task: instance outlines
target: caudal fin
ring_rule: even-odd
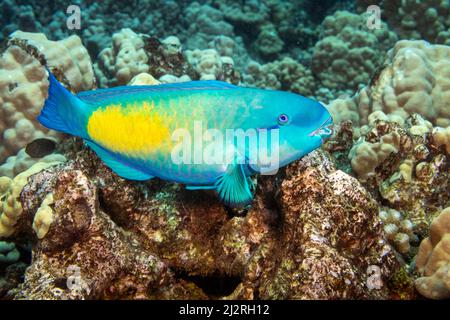
[[[78,136],[83,137],[85,136],[85,115],[86,104],[62,86],[49,70],[47,69],[49,76],[49,84],[48,97],[40,114],[37,119],[43,125],[48,128]]]

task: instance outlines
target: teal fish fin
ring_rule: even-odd
[[[125,164],[119,160],[114,157],[111,153],[94,142],[89,140],[85,140],[86,144],[95,151],[95,152],[108,167],[115,173],[121,177],[126,179],[133,180],[142,181],[152,179],[154,176],[144,173],[140,171]]]
[[[63,87],[48,69],[47,70],[49,75],[48,78],[49,82],[48,97],[40,114],[37,119],[43,125],[48,128],[78,136],[86,139],[86,133],[85,129],[86,125],[87,112],[90,108],[90,105],[83,101]]]
[[[216,186],[214,185],[203,185],[205,186],[197,185],[187,185],[184,187],[188,190],[207,190],[216,189]]]
[[[248,182],[247,176],[245,174],[244,169],[242,164],[229,164],[227,170],[227,172],[220,176],[217,180],[215,184],[218,194],[222,201],[227,205],[233,207],[239,207],[244,206],[250,204],[253,198]]]
[[[143,86],[125,86],[81,92],[77,94],[77,98],[85,102],[95,104],[102,101],[119,97],[126,95],[134,95],[144,93],[155,93],[167,91],[173,91],[177,90],[184,91],[192,91],[209,89],[222,90],[228,90],[239,89],[240,87],[225,82],[212,80],[206,80],[202,81],[194,81],[178,83]]]

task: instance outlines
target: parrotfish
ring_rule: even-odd
[[[214,189],[226,205],[236,207],[247,205],[253,199],[251,176],[257,174],[268,174],[300,158],[320,146],[331,135],[332,116],[321,103],[294,93],[280,91],[241,87],[218,81],[197,81],[149,86],[125,86],[81,92],[75,95],[62,86],[49,70],[49,89],[47,98],[38,120],[48,128],[81,137],[112,171],[125,179],[143,181],[154,177],[184,184],[189,189]]]

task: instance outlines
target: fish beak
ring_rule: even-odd
[[[333,133],[333,121],[331,115],[321,126],[309,134],[309,136],[318,136],[322,138],[322,139],[326,139],[330,137]]]

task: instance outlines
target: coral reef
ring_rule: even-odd
[[[389,30],[386,24],[383,24],[381,29],[373,30],[368,30],[366,22],[368,18],[364,15],[358,15],[344,11],[338,11],[331,16],[326,17],[322,25],[321,38],[315,45],[312,60],[312,69],[318,76],[324,86],[331,89],[347,89],[356,90],[360,84],[367,84],[378,67],[382,65],[385,52],[392,47],[397,39],[396,34]]]
[[[234,33],[241,35],[244,40],[247,49],[254,59],[268,60],[281,57],[279,56],[288,51],[292,56],[303,55],[302,49],[308,49],[313,46],[318,36],[316,23],[321,21],[320,13],[322,10],[308,8],[308,3],[304,1],[276,1],[272,0],[262,1],[245,1],[245,2],[225,0],[213,0],[212,3],[223,12],[226,21],[230,23],[234,28]],[[317,5],[326,10],[327,4],[321,4]]]
[[[285,173],[259,179],[256,202],[245,216],[230,216],[213,194],[188,191],[177,185],[155,181],[145,184],[134,183],[118,178],[86,149],[75,147],[71,161],[62,166],[53,167],[32,176],[20,195],[23,211],[17,226],[17,233],[28,235],[37,242],[33,246],[33,262],[26,272],[24,283],[9,292],[12,297],[33,299],[118,298],[258,298],[262,299],[293,298],[345,299],[350,298],[387,298],[390,294],[387,286],[382,285],[380,290],[370,290],[368,267],[379,266],[381,281],[387,281],[399,265],[383,235],[382,224],[378,217],[378,206],[357,180],[334,168],[331,158],[319,150],[287,168]],[[53,200],[52,221],[45,236],[38,240],[31,226],[44,199],[48,199],[50,193]],[[225,278],[226,286],[215,284]],[[323,198],[327,201],[317,202],[317,198]]]
[[[19,198],[23,188],[27,183],[29,177],[47,168],[60,163],[61,162],[38,162],[27,170],[21,173],[12,179],[5,176],[0,178],[0,238],[12,236],[16,229],[16,223],[20,218],[23,211],[21,203]]]
[[[81,29],[78,33],[82,38],[92,57],[94,57],[111,42],[112,34],[123,28],[131,28],[140,32],[147,32],[151,30],[158,34],[167,35],[165,30],[172,30],[172,32],[181,33],[185,29],[178,23],[184,9],[184,5],[171,0],[161,0],[141,1],[131,6],[129,3],[106,0],[100,3],[81,1],[73,3],[81,6]],[[64,14],[69,4],[63,1],[48,0],[38,1],[30,1],[26,4],[19,0],[4,0],[2,4],[2,16],[5,26],[0,36],[6,37],[13,31],[19,29],[34,32],[43,32],[54,39],[64,39],[75,32],[66,27],[66,21],[69,15]]]
[[[146,53],[149,57],[149,72],[157,78],[161,79],[161,77],[175,77],[183,79],[182,81],[188,81],[192,79],[197,79],[198,77],[192,65],[187,60],[182,50],[182,45],[179,39],[174,36],[170,36],[162,40],[152,37],[144,36]]]
[[[200,80],[219,80],[237,84],[240,82],[240,74],[234,70],[234,62],[232,58],[224,56],[222,58],[215,49],[197,50],[187,50],[186,55],[188,62],[192,65]]]
[[[0,241],[0,264],[10,264],[14,263],[18,261],[20,257],[20,254],[16,247],[14,243],[10,242],[2,241]]]
[[[331,104],[330,108],[334,113],[335,120],[352,120],[356,126],[368,124],[368,116],[375,111],[382,111],[389,116],[394,116],[403,120],[413,113],[418,113],[435,125],[443,127],[449,126],[450,118],[448,105],[450,98],[450,88],[448,84],[450,76],[450,47],[441,45],[430,45],[424,41],[398,41],[393,49],[389,50],[385,63],[385,67],[377,74],[370,85],[364,88],[353,97],[336,101]]]
[[[415,114],[410,117],[401,125],[390,119],[382,113],[377,112],[370,116],[371,124],[361,128],[362,137],[361,141],[355,143],[348,154],[353,170],[360,180],[364,182],[367,188],[389,203],[389,207],[400,211],[416,225],[418,235],[426,235],[430,222],[441,207],[450,205],[450,198],[448,193],[450,169],[448,165],[448,156],[444,148],[437,148],[431,134],[434,130],[430,122]]]
[[[33,220],[32,227],[35,232],[38,239],[44,238],[48,231],[53,221],[53,210],[51,206],[54,204],[53,196],[50,192],[44,199],[41,204],[35,215]]]
[[[99,54],[98,61],[94,65],[96,76],[99,80],[99,87],[107,87],[117,85],[124,85],[130,81],[136,74],[149,71],[148,57],[144,49],[144,42],[142,38],[130,29],[126,28],[117,33],[114,34],[112,38],[112,47],[103,49]]]
[[[26,269],[28,265],[22,262],[18,262],[16,263],[10,264],[5,267],[4,270],[0,270],[0,297],[3,299],[8,298],[8,291],[18,286],[22,282],[23,278],[23,273],[24,275]]]
[[[321,152],[314,152],[286,169],[286,177],[280,186],[280,207],[286,215],[283,224],[283,235],[276,251],[276,260],[265,260],[268,269],[262,271],[261,281],[268,284],[260,294],[260,297],[271,297],[274,292],[281,291],[275,298],[328,299],[356,297],[361,298],[386,297],[387,292],[383,286],[380,291],[370,289],[371,280],[367,273],[372,267],[377,266],[383,279],[388,279],[396,267],[397,262],[383,236],[377,205],[357,180],[334,168],[333,164]],[[293,280],[287,274],[298,275]],[[288,296],[285,292],[293,292],[295,295]],[[364,229],[363,225],[371,227]]]
[[[240,80],[240,74],[235,70],[233,58],[225,56],[220,56],[216,49],[194,50],[187,50],[183,52],[180,40],[174,36],[170,36],[162,40],[146,35],[138,35],[130,29],[124,29],[113,35],[113,47],[104,49],[99,55],[99,61],[93,65],[101,87],[107,87],[127,84],[134,77],[142,73],[147,73],[165,83],[180,82],[194,80],[220,80],[237,84]],[[226,44],[212,43],[220,50],[226,52]]]
[[[450,156],[450,126],[446,128],[442,128],[438,127],[434,129],[432,133],[432,137],[434,144],[438,147],[444,147],[447,154],[448,155]]]
[[[266,24],[261,27],[260,32],[256,40],[255,45],[260,54],[264,56],[273,56],[281,52],[284,46],[284,42],[280,39],[275,27],[273,24]]]
[[[414,224],[409,220],[404,218],[402,214],[396,210],[388,208],[382,208],[379,215],[384,225],[383,229],[388,239],[394,246],[396,250],[404,255],[410,254],[411,246],[411,242],[417,242],[418,240],[417,236],[414,233]]]
[[[250,62],[247,67],[247,69],[243,79],[245,84],[249,86],[279,90],[285,90],[295,92],[307,96],[314,96],[317,85],[311,71],[300,63],[290,58],[284,58],[284,59],[261,65],[256,62]]]
[[[51,137],[57,140],[61,137],[60,133],[50,131],[39,124],[36,118],[39,114],[47,94],[48,87],[47,74],[43,66],[45,63],[56,74],[69,89],[75,92],[92,89],[95,84],[90,57],[82,45],[79,37],[73,36],[61,41],[50,41],[42,34],[36,34],[17,31],[10,38],[7,48],[0,58],[0,103],[2,107],[0,111],[0,161],[4,160],[9,156],[14,155],[22,148],[35,139],[45,137]]]
[[[269,8],[265,4],[255,0],[248,1],[244,4],[235,1],[229,0],[220,0],[216,1],[219,7],[224,14],[226,18],[235,23],[246,24],[250,25],[255,24],[259,24],[266,20],[268,16],[269,12]]]
[[[0,2],[1,43],[0,75],[0,299],[408,299],[444,299],[450,297],[450,219],[450,3],[445,0],[357,0],[353,1],[207,0],[187,1],[165,0],[143,0],[134,2],[77,0],[73,3],[81,7],[81,29],[68,28],[67,3],[61,0],[5,0]],[[254,203],[243,210],[225,207],[211,190],[187,191],[183,186],[155,179],[145,182],[127,181],[115,175],[78,139],[47,130],[36,119],[48,94],[47,66],[72,93],[122,85],[155,85],[196,80],[219,80],[238,85],[295,92],[327,104],[335,124],[332,137],[318,150],[280,170],[275,176],[256,176]],[[365,12],[372,4],[381,7],[380,28],[371,28],[371,12]],[[40,140],[52,141],[52,148],[39,154],[36,146]]]
[[[186,9],[184,18],[188,24],[187,33],[194,36],[186,39],[186,47],[189,49],[199,48],[204,49],[208,47],[209,43],[219,36],[230,36],[234,38],[234,30],[233,26],[224,20],[224,15],[222,11],[205,4],[202,5],[197,2],[192,2]]]
[[[389,280],[387,284],[392,294],[392,299],[405,300],[411,300],[418,299],[419,295],[415,289],[414,280],[411,276],[407,265],[402,266]]]
[[[25,171],[38,162],[47,162],[45,163],[54,162],[63,162],[67,159],[61,154],[55,153],[47,155],[41,158],[33,158],[26,153],[25,149],[21,149],[15,156],[8,157],[5,163],[0,166],[0,176],[6,176],[10,178],[13,178],[23,171]]]
[[[430,236],[422,241],[416,260],[416,267],[421,275],[415,282],[417,290],[424,296],[431,299],[446,299],[450,298],[450,214],[450,206],[442,211],[438,217],[432,223],[430,229]]]
[[[365,181],[370,177],[375,175],[375,169],[388,159],[390,155],[399,152],[400,144],[400,135],[396,132],[392,132],[381,137],[380,141],[372,143],[371,142],[363,141],[354,145],[350,152],[351,165],[360,180]]]
[[[448,18],[450,14],[450,5],[448,1],[436,0],[409,1],[395,0],[379,0],[375,1],[357,0],[361,9],[365,9],[369,4],[372,5],[374,4],[379,5],[382,10],[382,16],[394,29],[399,36],[403,39],[423,39],[431,42],[450,45],[449,36],[450,22]]]
[[[10,36],[9,45],[16,45],[28,49],[27,52],[33,52],[34,57],[38,58],[42,63],[47,65],[47,67],[64,76],[64,83],[68,88],[74,92],[89,90],[96,86],[90,57],[86,49],[82,44],[81,39],[75,35],[59,41],[50,41],[44,34],[38,33],[32,33],[17,31]]]
[[[185,43],[187,49],[206,49],[214,38],[224,36],[232,37],[242,55],[232,57],[241,68],[245,64],[249,50],[258,58],[273,57],[264,53],[273,51],[273,40],[285,46],[277,46],[276,55],[288,51],[294,55],[302,54],[302,50],[313,46],[318,36],[315,26],[321,21],[327,10],[335,5],[329,1],[317,4],[317,8],[311,8],[309,1],[249,1],[207,0],[189,1],[145,0],[131,4],[108,0],[99,3],[79,0],[76,4],[81,7],[81,30],[69,30],[65,25],[69,14],[65,14],[68,4],[62,1],[30,1],[26,4],[19,0],[4,0],[1,5],[4,28],[0,34],[0,41],[14,31],[18,29],[31,32],[43,32],[48,36],[55,39],[63,39],[75,33],[81,37],[90,54],[94,58],[111,43],[112,35],[123,28],[129,28],[138,33],[150,34],[162,38],[175,34]]]

